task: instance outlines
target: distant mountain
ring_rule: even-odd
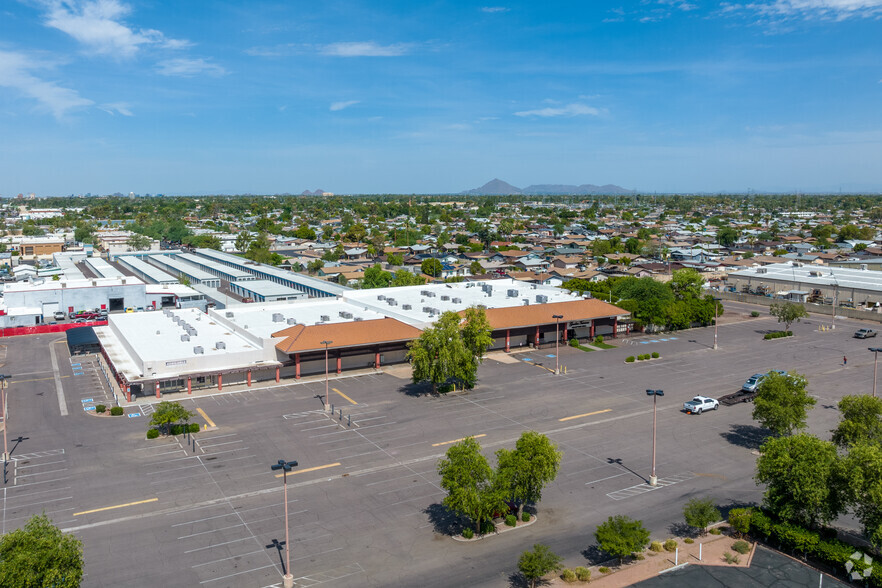
[[[616,185],[597,186],[592,184],[574,185],[542,184],[529,186],[523,189],[518,188],[499,179],[495,179],[478,188],[462,192],[463,195],[513,195],[517,194],[524,195],[593,195],[598,194],[609,195],[632,194],[635,192]]]
[[[301,194],[303,196],[321,196],[325,193],[323,189],[318,189],[314,191],[311,191],[307,189],[308,190],[304,190]]]

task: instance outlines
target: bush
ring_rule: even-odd
[[[657,352],[652,352],[651,356],[652,356],[653,359],[656,359],[660,357],[660,354]]]
[[[600,344],[604,343],[604,337],[601,335],[597,335],[594,340],[594,341],[596,344]]]
[[[688,544],[692,544],[694,543],[694,539],[688,537],[684,539],[684,543]]]
[[[522,522],[529,522],[531,518],[531,515],[527,512],[525,511],[521,513],[521,518]]]
[[[792,331],[776,331],[768,333],[764,334],[764,339],[767,340],[775,339],[784,337],[788,337],[792,336]]]
[[[787,546],[792,550],[807,554],[814,551],[820,541],[820,537],[817,533],[808,530],[796,525],[784,522],[780,522],[772,526],[772,536],[783,546]]]
[[[200,431],[200,427],[198,423],[191,423],[188,425],[188,429],[189,433],[197,433]]]
[[[760,538],[767,538],[771,535],[773,522],[771,518],[765,513],[759,510],[757,510],[752,512],[750,522],[750,527]]]
[[[649,549],[654,552],[659,552],[663,551],[664,547],[662,542],[660,541],[652,541],[650,544]]]
[[[159,431],[156,429],[151,429],[147,431],[147,439],[156,439],[159,435]]]
[[[741,537],[749,533],[752,514],[752,509],[748,508],[737,508],[730,511],[728,517],[728,523]]]
[[[170,429],[170,434],[173,435],[179,435],[183,433],[183,425],[175,424],[177,425],[172,425]]]
[[[628,356],[625,361],[628,363],[632,363],[635,361],[635,357],[633,356]]]
[[[743,540],[739,540],[732,545],[732,549],[742,555],[747,554],[750,550],[750,546],[747,542]]]
[[[635,560],[640,561],[641,561],[645,560],[645,556],[641,553],[636,553],[634,556]]]
[[[564,582],[571,583],[575,582],[577,579],[577,575],[573,570],[569,569],[564,569],[561,574],[561,578]]]
[[[506,525],[511,527],[515,527],[517,523],[517,517],[513,514],[508,514],[505,518],[505,523]]]
[[[713,528],[709,530],[709,533],[713,535],[721,535],[722,531],[718,528]]]
[[[472,528],[469,527],[464,529],[462,533],[462,537],[466,539],[472,539],[474,536],[474,532]]]
[[[591,573],[590,569],[582,566],[577,566],[574,571],[578,580],[582,582],[588,582],[590,579]]]
[[[100,404],[95,406],[96,413],[104,413],[106,410],[106,406],[102,404]]]
[[[598,571],[603,574],[607,574],[611,572],[610,568],[606,567],[607,566],[602,566],[598,568]]]
[[[483,520],[481,526],[481,534],[483,535],[487,534],[492,533],[496,530],[494,523],[490,520]]]
[[[734,555],[729,552],[724,552],[723,556],[727,564],[736,564],[740,562],[740,558],[736,555]]]
[[[113,416],[120,416],[124,414],[124,410],[121,406],[116,406],[111,408],[110,413]]]
[[[579,342],[578,339],[574,338],[571,338],[569,341],[569,345],[572,347],[577,347],[579,346]]]
[[[678,545],[677,541],[673,539],[669,539],[664,542],[664,549],[669,552],[673,552],[677,549]]]
[[[755,318],[760,316],[760,313],[757,311],[752,311],[750,314],[751,317]]]

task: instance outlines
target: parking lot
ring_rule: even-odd
[[[127,417],[96,417],[86,407],[111,402],[100,370],[87,360],[69,358],[57,335],[9,338],[3,370],[11,375],[9,439],[18,439],[2,496],[4,531],[20,525],[31,514],[45,510],[59,526],[83,538],[87,565],[84,586],[115,586],[146,581],[174,586],[280,586],[284,566],[282,482],[268,467],[281,458],[300,462],[288,479],[292,572],[298,586],[447,586],[454,585],[507,586],[520,552],[538,542],[547,543],[572,566],[585,564],[595,526],[611,515],[624,513],[643,520],[656,537],[668,537],[670,524],[682,521],[682,503],[694,496],[711,496],[721,504],[756,502],[762,495],[752,480],[755,451],[764,434],[751,420],[752,404],[741,404],[690,417],[681,411],[683,402],[698,394],[715,397],[737,391],[749,375],[774,369],[795,370],[808,375],[810,392],[820,400],[808,418],[811,431],[826,436],[839,419],[835,404],[842,395],[872,391],[873,359],[866,342],[850,337],[860,322],[840,320],[834,331],[819,331],[816,317],[794,325],[795,338],[763,341],[762,332],[779,327],[771,317],[749,318],[750,306],[726,302],[727,323],[719,327],[719,350],[712,350],[714,329],[696,329],[658,337],[639,337],[612,350],[587,352],[561,346],[560,362],[567,372],[555,377],[553,348],[484,361],[475,391],[439,397],[420,394],[406,380],[382,373],[330,380],[334,416],[323,412],[324,381],[290,384],[183,400],[198,422],[212,427],[195,435],[144,440],[152,404],[127,408]],[[474,435],[490,455],[501,447],[511,448],[521,432],[532,429],[548,435],[565,452],[559,476],[545,491],[534,526],[471,543],[456,543],[443,534],[449,523],[439,505],[444,495],[436,471],[437,461],[455,440]],[[647,387],[666,391],[658,401],[657,487],[648,486],[652,437],[652,399],[645,394]],[[659,351],[659,360],[625,364],[626,356]]]

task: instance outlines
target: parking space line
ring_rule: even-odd
[[[84,511],[76,513],[73,513],[73,516],[77,516],[110,510],[112,510],[126,507],[131,506],[154,502],[158,501],[158,498],[145,499],[147,500],[138,501],[117,505]]]
[[[332,388],[332,390],[341,396],[349,402],[354,405],[357,405],[358,403],[337,389],[336,388]]]
[[[611,409],[606,409],[583,414],[566,417],[558,419],[560,423],[563,422],[576,419],[599,414],[610,412],[613,410]]]
[[[236,555],[229,557],[202,563],[192,565],[191,568],[195,568],[203,566],[208,565],[216,564],[231,559],[249,556],[252,555],[264,553],[264,550],[259,550],[255,551]]]
[[[432,444],[432,447],[437,447],[457,443],[465,440],[470,438],[475,439],[479,438],[486,437],[486,434],[477,434],[479,435],[474,435],[461,438],[453,440],[442,442]]]
[[[197,412],[203,417],[208,424],[208,425],[212,427],[216,427],[217,426],[207,415],[202,408],[196,408]]]
[[[256,538],[252,536],[247,536],[249,537],[244,537],[223,543],[215,544],[191,550],[183,552],[187,554],[223,546],[242,541],[253,540]]]
[[[293,475],[305,473],[324,469],[339,466],[341,465],[340,461],[335,463],[323,465],[305,469],[292,471],[287,475]],[[283,477],[284,474],[278,474],[274,477],[279,478]]]
[[[277,567],[274,563],[261,567],[239,572],[232,574],[216,578],[201,581],[200,584],[205,584],[234,577],[240,575],[257,571],[268,568]]]

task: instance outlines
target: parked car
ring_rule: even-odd
[[[60,321],[65,319],[66,318],[66,314],[62,311],[55,311],[53,317],[56,321]]]
[[[754,374],[748,379],[742,387],[741,390],[745,392],[756,392],[759,386],[768,374]],[[778,373],[783,375],[787,375],[787,372],[779,370],[774,370],[768,373]]]
[[[134,313],[135,311],[134,307],[127,307],[126,309],[125,307],[125,312],[128,313]]]
[[[684,410],[689,414],[700,414],[704,411],[709,410],[717,410],[719,406],[719,402],[715,399],[702,396],[696,396],[691,400],[684,403]]]
[[[855,338],[864,339],[877,336],[877,332],[871,329],[861,328],[854,333],[853,337]]]

